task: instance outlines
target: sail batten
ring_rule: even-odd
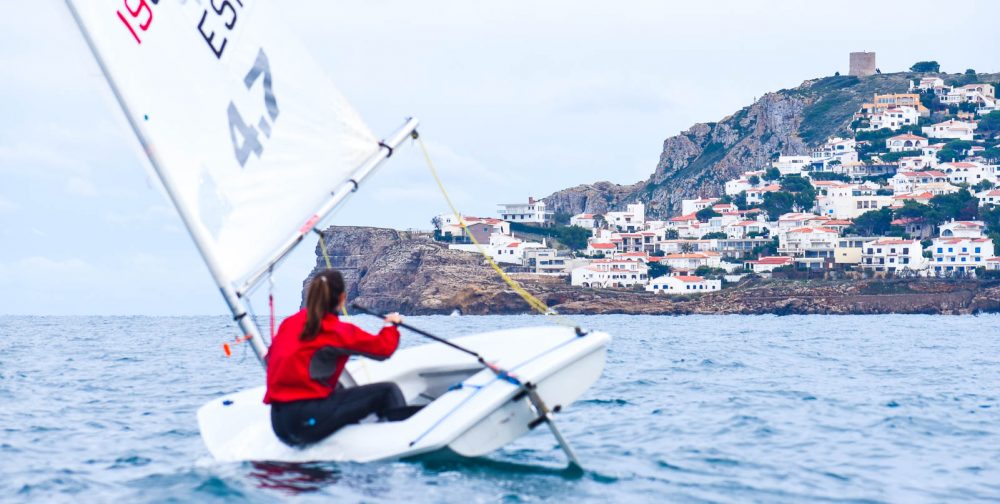
[[[194,2],[138,0],[67,0],[138,136],[182,217],[218,280],[241,285],[287,245],[288,236],[330,202],[330,191],[341,186],[361,167],[380,154],[379,140],[292,36],[275,21],[281,16],[276,2]]]

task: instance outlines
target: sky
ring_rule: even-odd
[[[806,79],[847,72],[849,51],[874,51],[883,72],[902,71],[918,60],[938,60],[946,72],[1000,71],[1000,31],[988,29],[983,20],[1000,19],[1000,1],[972,1],[942,12],[938,1],[842,1],[825,5],[800,1],[704,1],[700,2],[556,0],[508,2],[367,0],[362,1],[300,0],[279,20],[294,29],[312,55],[378,134],[387,135],[411,115],[421,119],[421,132],[458,208],[467,215],[496,215],[496,204],[544,196],[563,188],[604,179],[627,185],[646,178],[654,169],[664,140],[699,122],[718,121],[769,91],[796,86]],[[61,0],[0,0],[0,177],[0,314],[75,315],[175,315],[224,314],[228,312],[177,215],[137,154],[122,115]],[[447,210],[415,146],[407,144],[327,223],[429,229],[431,217]],[[300,284],[314,263],[312,242],[294,253],[275,275],[279,314],[297,310]]]

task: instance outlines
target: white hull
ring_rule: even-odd
[[[325,440],[303,449],[289,447],[277,439],[270,427],[270,407],[262,403],[264,386],[227,395],[204,405],[198,412],[201,435],[211,454],[219,461],[348,461],[363,462],[401,458],[446,448],[466,456],[479,456],[492,452],[525,434],[538,415],[522,388],[483,368],[473,357],[438,343],[399,350],[393,357],[381,362],[360,358],[348,362],[347,372],[357,385],[389,380],[400,386],[408,404],[427,404],[409,419],[399,422],[365,422],[344,427]],[[578,337],[572,328],[541,327],[506,330],[458,338],[451,341],[479,353],[500,367],[511,371],[521,382],[534,384],[539,397],[551,409],[557,411],[573,402],[597,380],[603,370],[610,335],[595,332]]]

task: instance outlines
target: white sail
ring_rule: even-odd
[[[378,140],[291,35],[276,22],[282,8],[293,8],[290,3],[266,0],[68,0],[103,67],[166,186],[211,265],[214,261],[222,277],[236,283],[258,269],[287,241],[290,234],[303,227],[330,196],[331,189],[350,178],[351,172],[379,151]]]

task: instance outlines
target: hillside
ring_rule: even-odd
[[[769,281],[751,280],[721,291],[695,296],[667,296],[634,290],[573,287],[563,277],[517,276],[523,286],[549,306],[564,314],[706,314],[713,313],[764,314],[856,314],[911,313],[965,314],[1000,311],[1000,281],[917,279],[883,280],[775,280]],[[366,227],[330,227],[324,233],[332,266],[344,274],[349,299],[369,308],[384,311],[398,311],[410,315],[447,314],[457,309],[466,314],[513,314],[530,313],[530,307],[494,273],[478,255],[452,250],[425,234]],[[317,242],[315,269],[303,283],[305,289],[313,276],[327,266]]]
[[[717,122],[695,124],[687,130],[665,140],[658,163],[649,179],[628,186],[604,182],[581,185],[559,191],[545,198],[546,204],[556,212],[574,214],[582,212],[601,213],[638,201],[646,202],[649,217],[658,218],[677,215],[682,199],[722,195],[724,182],[749,169],[766,167],[777,154],[792,155],[808,154],[811,147],[821,144],[830,136],[850,134],[849,126],[853,115],[864,101],[870,101],[875,93],[907,92],[910,80],[925,75],[906,72],[863,77],[839,76],[807,80],[797,87],[766,94],[754,103]],[[983,82],[1000,82],[1000,74],[978,74],[977,79]],[[949,83],[961,83],[964,75],[940,75]]]

